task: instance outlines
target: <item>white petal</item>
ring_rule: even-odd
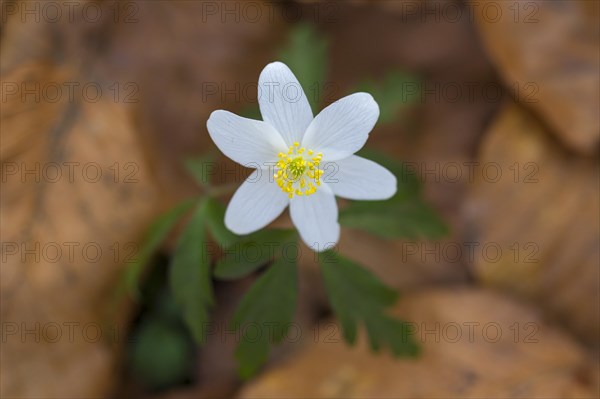
[[[288,196],[284,193],[280,189],[269,174],[267,170],[255,170],[248,178],[238,189],[233,196],[227,208],[225,215],[225,224],[228,229],[237,234],[248,234],[263,228],[279,216],[289,203]]]
[[[315,193],[309,196],[295,196],[290,203],[290,213],[292,221],[298,230],[302,239],[306,245],[319,252],[331,248],[338,242],[340,234],[340,226],[338,222],[338,208],[333,194],[329,188],[323,183]]]
[[[391,198],[397,192],[397,182],[396,178],[390,171],[378,164],[370,160],[354,155],[347,158],[327,164],[335,167],[324,167],[323,180],[331,189],[336,196],[354,200],[382,200]]]
[[[267,65],[260,74],[258,88],[258,99],[261,113],[264,121],[270,124],[282,135],[288,146],[292,145],[296,141],[301,142],[305,131],[313,119],[313,114],[305,94],[299,82],[289,68],[281,62],[275,62]]]
[[[277,154],[282,151],[287,151],[287,147],[283,139],[273,127],[264,122],[241,117],[225,110],[217,110],[212,113],[207,122],[207,128],[212,139],[220,150],[229,158],[242,165],[252,168],[267,168],[269,163],[277,161]]]
[[[363,147],[379,116],[379,107],[371,95],[367,93],[355,93],[333,103],[320,112],[307,129],[303,139],[302,146],[323,153],[323,161],[332,161],[348,157]]]

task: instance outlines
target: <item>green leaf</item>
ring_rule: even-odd
[[[357,264],[331,251],[326,251],[319,256],[323,276],[325,285],[331,305],[342,327],[344,337],[349,344],[355,344],[359,324],[365,324],[372,350],[379,350],[383,345],[387,345],[395,355],[415,355],[418,351],[418,347],[410,335],[410,324],[392,318],[384,313],[385,309],[393,304],[397,298],[397,293],[393,290],[386,286],[371,273]]]
[[[449,230],[432,208],[419,199],[413,199],[405,201],[396,201],[391,199],[382,202],[376,206],[372,203],[360,202],[354,203],[340,212],[340,223],[346,227],[364,230],[374,235],[387,239],[391,239],[400,237],[412,239],[438,239],[446,235]]]
[[[228,247],[234,244],[239,238],[238,236],[233,233],[225,226],[224,222],[226,207],[221,203],[212,197],[207,200],[207,226],[213,237],[218,244],[223,247]]]
[[[294,230],[286,229],[270,229],[260,231],[243,237],[237,242],[224,251],[224,255],[217,263],[214,272],[215,277],[224,280],[236,279],[247,276],[276,258],[281,256],[282,250],[297,250],[297,246],[289,245],[295,240],[296,234]],[[292,257],[287,252],[286,257]]]
[[[409,164],[394,159],[376,150],[364,149],[356,154],[360,156],[371,160],[385,167],[396,176],[397,180],[398,188],[397,192],[393,198],[397,200],[403,200],[421,196],[421,190],[420,183],[415,171],[411,168]],[[381,204],[380,200],[372,203],[375,204]]]
[[[368,80],[358,85],[355,91],[362,91],[370,93],[378,104],[380,109],[379,124],[385,124],[395,121],[400,114],[408,105],[413,104],[419,100],[421,81],[415,76],[406,72],[396,71],[391,71],[379,82]]]
[[[235,356],[239,364],[238,370],[240,377],[246,379],[252,376],[267,359],[270,345],[281,342],[284,338],[294,314],[298,289],[296,261],[281,256],[254,284],[242,300],[233,318],[233,327],[242,332],[240,341],[235,352]]]
[[[365,323],[370,344],[372,350],[377,351],[381,348],[382,343],[387,344],[392,352],[395,356],[415,356],[419,354],[420,348],[413,338],[414,329],[412,329],[410,323],[395,319],[386,315],[375,314],[367,316]]]
[[[211,186],[210,179],[211,173],[213,172],[212,167],[214,166],[214,162],[216,158],[216,153],[210,152],[197,158],[190,158],[185,160],[184,163],[185,168],[199,185],[207,190]]]
[[[189,339],[184,330],[160,318],[149,318],[142,323],[135,334],[129,357],[131,367],[134,374],[145,384],[154,389],[164,388],[184,382],[191,374],[193,348]]]
[[[191,209],[194,201],[188,200],[180,203],[163,214],[154,221],[148,230],[141,244],[137,255],[133,263],[128,266],[125,272],[124,279],[127,290],[133,298],[139,298],[139,280],[144,268],[149,262],[150,258],[156,251],[165,239],[174,226],[187,211]]]
[[[263,119],[258,105],[257,103],[253,103],[246,106],[240,111],[240,116],[251,119],[257,120],[261,120]]]
[[[170,286],[175,300],[182,309],[183,317],[197,343],[203,343],[205,339],[205,326],[209,319],[209,307],[214,303],[212,288],[210,264],[205,231],[207,202],[201,200],[179,240],[171,263],[170,274]]]
[[[448,234],[448,228],[434,210],[425,202],[420,193],[419,183],[413,172],[404,164],[389,159],[372,151],[362,151],[359,155],[375,161],[388,169],[396,176],[398,183],[398,191],[391,199],[383,201],[353,201],[345,208],[341,210],[339,219],[341,224],[347,227],[361,229],[380,237],[388,239],[400,237],[414,239],[424,238],[429,239],[438,239]]]
[[[320,101],[326,74],[328,41],[327,39],[319,35],[313,25],[309,24],[298,24],[291,29],[287,43],[280,53],[280,60],[286,64],[293,72],[298,79],[306,94],[309,102],[313,110]]]

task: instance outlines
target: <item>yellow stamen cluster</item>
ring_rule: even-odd
[[[278,154],[279,160],[276,165],[276,172],[274,175],[275,180],[283,192],[287,193],[290,199],[295,195],[301,196],[314,194],[321,183],[320,181],[323,171],[318,168],[322,158],[322,153],[314,154],[313,150],[307,150],[301,146],[297,141],[290,147],[287,153],[282,152]]]

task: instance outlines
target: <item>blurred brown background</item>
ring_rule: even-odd
[[[599,3],[595,1],[421,1],[409,0],[332,2],[150,1],[3,1],[2,5],[1,196],[1,397],[148,397],[159,398],[216,397],[530,397],[598,397],[600,381],[598,363],[600,320],[599,110],[600,106]],[[425,85],[408,117],[375,129],[368,145],[416,167],[428,200],[451,227],[451,235],[441,242],[384,241],[352,230],[343,230],[340,252],[361,262],[403,294],[394,313],[426,328],[421,358],[393,360],[387,353],[373,355],[362,343],[356,348],[314,337],[333,331],[319,272],[311,257],[301,260],[301,293],[296,320],[305,330],[302,341],[277,347],[264,371],[247,383],[236,378],[232,342],[214,339],[193,354],[192,376],[183,384],[156,392],[134,378],[126,365],[129,332],[139,306],[131,301],[115,306],[112,299],[132,244],[138,242],[153,219],[178,200],[199,193],[181,161],[213,149],[204,123],[215,108],[239,112],[254,102],[257,76],[268,62],[274,61],[289,32],[300,23],[312,26],[329,41],[327,79],[335,90],[324,97],[322,106],[344,95],[367,77],[376,80],[394,68],[419,75]],[[216,321],[226,321],[249,282],[217,285]],[[162,250],[167,255],[172,248],[172,237]],[[457,245],[464,251],[448,255]]]

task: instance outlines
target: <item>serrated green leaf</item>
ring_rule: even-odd
[[[388,239],[397,238],[424,239],[438,239],[448,234],[448,229],[436,212],[425,202],[421,195],[419,183],[417,178],[407,165],[390,159],[372,151],[362,151],[359,155],[371,159],[385,167],[396,176],[398,183],[398,191],[391,199],[383,201],[361,201],[351,202],[347,208],[341,209],[339,219],[340,223],[347,227],[364,230],[374,235]]]
[[[377,351],[384,345],[388,346],[395,355],[416,355],[418,347],[409,333],[409,325],[402,321],[391,318],[383,312],[395,302],[397,293],[385,285],[371,273],[357,264],[340,256],[332,251],[326,251],[319,256],[324,281],[329,299],[335,314],[340,322],[345,340],[350,344],[354,344],[359,324],[364,324],[366,328],[372,348]]]
[[[386,343],[395,356],[414,356],[418,355],[420,351],[420,347],[412,338],[413,331],[410,327],[409,323],[392,318],[384,314],[385,315],[368,315],[365,324],[369,338],[370,345],[373,351],[377,351],[381,349],[381,344]]]
[[[294,314],[298,289],[296,261],[280,256],[254,284],[242,300],[236,311],[232,321],[234,328],[243,332],[235,353],[239,365],[238,370],[240,377],[246,379],[252,376],[267,359],[270,345],[281,342],[285,336]]]
[[[151,225],[146,233],[133,263],[128,266],[125,272],[124,279],[127,290],[133,298],[139,298],[139,280],[144,268],[149,262],[150,258],[156,251],[174,226],[188,210],[190,210],[194,203],[193,201],[189,200],[180,203],[169,210],[157,218]]]
[[[414,75],[400,71],[391,71],[379,82],[369,80],[362,83],[357,87],[355,91],[362,91],[370,93],[378,104],[380,109],[380,116],[378,120],[379,124],[384,124],[392,122],[397,119],[401,111],[411,104],[415,103],[419,98],[421,84],[420,80]]]
[[[215,277],[224,280],[237,279],[248,275],[260,268],[281,255],[281,251],[286,248],[286,245],[296,238],[296,234],[294,230],[284,229],[271,229],[260,231],[243,237],[237,242],[224,251],[224,255],[217,263],[214,272]]]
[[[229,247],[239,240],[239,237],[233,233],[225,226],[224,222],[226,207],[221,203],[212,197],[207,200],[207,226],[212,236],[219,245],[223,247]]]
[[[170,286],[175,300],[182,309],[183,317],[197,343],[203,343],[205,339],[205,326],[209,319],[209,308],[214,302],[212,287],[210,265],[205,231],[207,218],[206,213],[207,205],[206,201],[201,201],[198,205],[179,240],[170,266]]]
[[[298,24],[292,28],[290,32],[288,42],[282,50],[280,54],[280,60],[286,64],[293,72],[298,79],[305,92],[313,111],[320,101],[321,93],[326,75],[328,40],[319,34],[312,24]]]

